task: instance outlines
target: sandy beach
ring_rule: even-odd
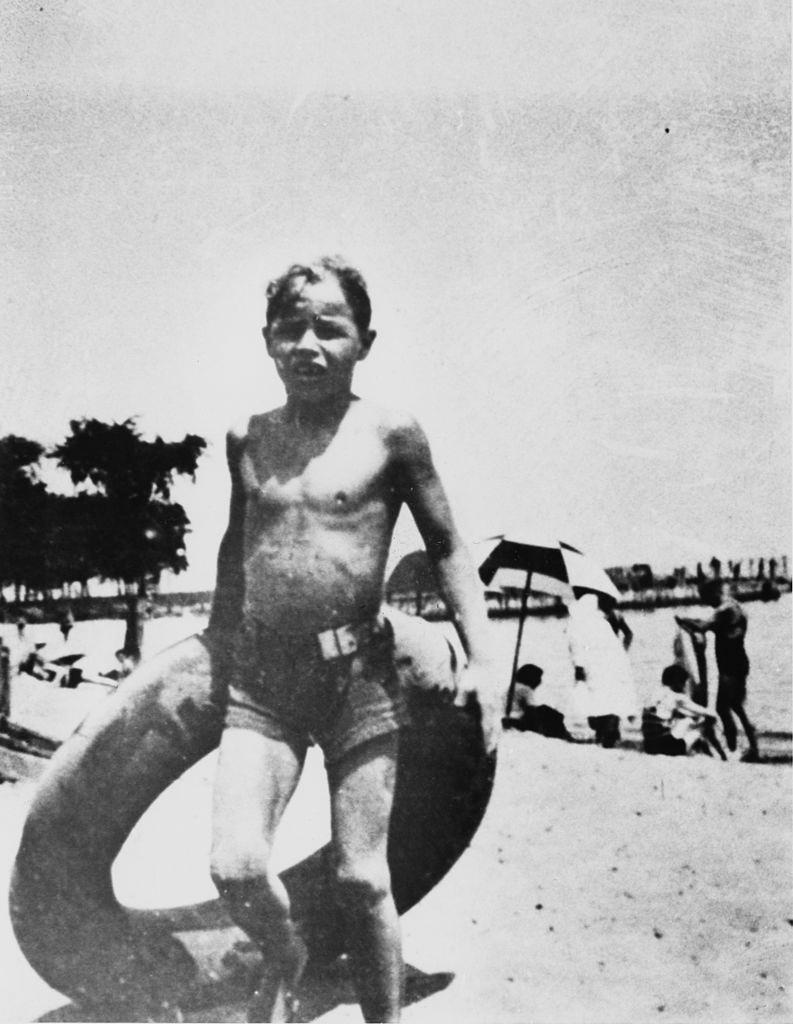
[[[406,1024],[793,1024],[793,688],[791,308],[791,12],[782,0],[381,3],[13,2],[3,7],[0,301],[5,316],[0,409],[0,632],[14,671],[34,646],[43,660],[65,659],[49,681],[11,677],[0,745],[0,1024],[74,1024],[124,1005],[179,1024],[243,1021],[261,958],[233,923],[208,874],[214,754],[197,763],[131,825],[166,776],[218,741],[184,671],[148,681],[103,733],[102,759],[79,737],[62,757],[81,770],[43,808],[14,910],[31,959],[84,1003],[80,1008],[36,974],[14,936],[8,896],[24,823],[51,754],[110,692],[132,653],[147,660],[208,626],[235,636],[229,661],[215,655],[213,698],[235,681],[270,702],[269,681],[306,726],[338,741],[370,667],[376,677],[354,714],[374,735],[376,691],[390,688],[385,636],[372,622],[381,595],[455,633],[510,717],[518,673],[536,683],[535,701],[563,715],[571,743],[516,730],[503,731],[492,797],[470,845],[437,885],[402,917]],[[490,764],[466,729],[459,771],[448,717],[428,715],[427,734],[415,729],[400,852],[408,882],[434,880],[426,850],[442,859],[485,802],[475,768]],[[681,649],[711,697],[743,699],[749,720],[733,757],[653,757],[642,751],[641,721]],[[262,782],[239,743],[217,797],[218,871],[234,897],[250,879],[244,792]],[[298,865],[328,842],[330,814],[320,752],[315,747],[275,842],[274,868]],[[298,1020],[345,1024],[362,1021],[343,955],[302,979]],[[383,818],[361,822],[376,795],[373,771],[346,776],[335,830],[353,838],[340,866],[383,867],[358,838],[383,839]],[[317,857],[294,886],[297,922],[328,958],[338,952],[327,889],[332,860]],[[703,662],[675,618],[710,619],[715,582],[736,584],[749,626],[735,613],[689,627],[709,634]],[[588,643],[575,634],[595,594],[619,594],[628,630],[591,608]],[[621,738],[613,750],[596,745],[588,721],[620,715]],[[139,940],[148,911],[166,909],[169,944]],[[392,586],[392,570],[423,546],[431,568]],[[130,913],[114,915],[103,850],[129,835],[112,868],[113,893]],[[448,646],[441,644],[423,684],[451,678]],[[489,644],[475,607],[480,582],[489,612]],[[140,653],[127,643],[126,619],[143,630]]]
[[[698,1021],[754,1022],[791,1020],[793,905],[791,886],[791,791],[789,766],[724,763],[702,756],[686,759],[651,757],[630,749],[606,751],[589,744],[570,745],[529,734],[507,733],[503,738],[495,790],[487,815],[470,849],[437,888],[403,919],[407,982],[406,1021],[587,1022]],[[0,927],[0,1021],[75,1019],[62,1009],[66,1001],[37,978],[16,948],[5,909]],[[309,985],[303,1000],[301,1019],[343,1023],[362,1019],[348,989],[325,978],[325,985]],[[0,785],[3,827],[0,854],[5,887],[32,783]]]
[[[790,774],[787,768],[722,763],[703,757],[689,759],[653,758],[634,751],[607,751],[587,745],[572,746],[534,736],[508,734],[502,747],[500,772],[488,817],[460,867],[405,921],[407,961],[430,971],[454,970],[455,979],[446,991],[415,1007],[415,1020],[582,1022],[633,1021],[756,1021],[792,1019],[789,992],[791,979]]]

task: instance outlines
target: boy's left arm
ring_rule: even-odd
[[[464,703],[473,695],[482,711],[482,726],[487,750],[495,749],[499,735],[503,700],[500,687],[497,682],[485,604],[470,555],[457,530],[445,491],[435,468],[426,435],[414,420],[401,425],[394,435],[398,495],[409,507],[423,540],[438,583],[467,657],[468,664],[461,681],[457,702]]]
[[[675,616],[675,622],[683,628],[691,632],[703,633],[709,630],[713,630],[716,623],[716,616],[713,615],[706,619],[698,619],[680,616]]]

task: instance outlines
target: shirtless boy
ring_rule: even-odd
[[[399,1020],[402,977],[401,940],[385,851],[394,790],[398,730],[406,713],[394,674],[390,631],[380,614],[386,561],[395,522],[403,502],[412,510],[469,661],[458,700],[478,699],[486,745],[493,748],[501,710],[487,647],[485,606],[471,562],[458,534],[423,431],[410,416],[360,400],[351,390],[355,366],[368,355],[375,337],[366,285],[358,272],[337,259],[323,259],[309,266],[294,266],[270,284],[264,340],[287,394],[284,406],[251,418],[243,431],[228,433],[227,448],[232,487],[229,524],[219,552],[217,591],[211,626],[229,681],[229,698],[214,790],[212,875],[235,920],[261,948],[268,968],[251,1011],[255,1020],[287,1019],[289,995],[305,962],[305,950],[291,920],[287,893],[269,863],[274,834],[300,776],[308,743],[317,742],[323,749],[330,787],[332,836],[337,887],[348,930],[349,959],[366,1021]]]
[[[759,755],[755,728],[749,719],[744,706],[747,690],[747,680],[750,666],[744,643],[748,625],[746,614],[734,596],[729,581],[719,580],[711,589],[710,602],[714,608],[713,614],[704,620],[675,616],[676,622],[690,633],[701,636],[710,631],[714,633],[718,680],[716,710],[721,720],[729,751],[734,752],[737,746],[737,731],[733,717],[733,711],[744,729],[749,747],[742,760],[756,761]]]

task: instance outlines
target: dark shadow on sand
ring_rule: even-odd
[[[114,1016],[104,1012],[99,1016],[89,1008],[69,1003],[37,1018],[37,1024],[108,1024],[112,1022],[137,1020],[198,1022],[211,1020],[217,1024],[227,1024],[246,1020],[247,997],[240,995],[246,989],[238,980],[219,984],[214,992],[207,991],[201,1006],[173,1008],[172,1012],[155,1015],[145,1012],[138,1015]],[[298,992],[299,1005],[294,1020],[306,1024],[344,1004],[355,1005],[357,1000],[345,957],[341,957],[330,964],[309,967]],[[411,1005],[447,988],[455,978],[454,972],[442,972],[428,974],[410,965],[406,965],[404,1006]]]
[[[768,730],[758,731],[757,737],[760,750],[759,756],[755,758],[743,757],[739,762],[748,765],[793,765],[793,735],[790,731]],[[611,749],[615,751],[631,751],[645,755],[641,734],[634,729],[629,729]],[[597,747],[594,736],[576,736],[566,741],[553,737],[542,737],[543,740],[552,739],[556,742],[565,742],[571,745]],[[539,734],[527,730],[522,733],[528,742]],[[697,758],[705,755],[697,753],[688,757]]]
[[[299,994],[299,1007],[295,1020],[307,1024],[343,1004],[356,1004],[357,1000],[345,958],[340,958],[332,964],[319,967],[307,976]],[[406,965],[404,1006],[412,1005],[448,987],[455,977],[454,973],[444,972],[427,974],[410,965]]]

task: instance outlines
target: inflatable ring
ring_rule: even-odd
[[[158,911],[132,910],[121,905],[114,894],[110,870],[127,837],[151,803],[183,773],[218,745],[223,724],[223,700],[206,637],[193,635],[144,664],[109,696],[56,752],[36,792],[26,821],[12,877],[10,910],[17,941],[31,964],[46,982],[82,1006],[95,1008],[101,1019],[167,1018],[168,1006],[180,1006],[207,978],[218,979],[218,957],[209,968],[191,945],[178,937],[194,929],[225,934],[227,946],[239,936],[219,899],[194,906]],[[389,836],[389,861],[397,910],[403,914],[433,888],[468,846],[486,810],[495,774],[495,755],[486,755],[477,710],[453,706],[454,656],[440,630],[421,621],[388,611],[394,629],[397,665],[406,676],[412,724],[402,730],[394,805]],[[292,901],[293,914],[314,958],[331,959],[344,951],[344,938],[333,893],[328,845],[281,874]]]

